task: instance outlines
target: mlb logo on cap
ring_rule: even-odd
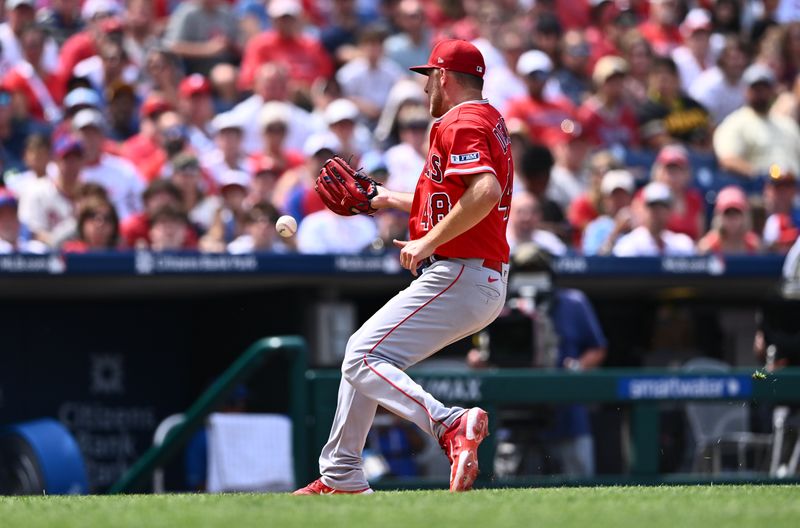
[[[411,70],[424,75],[428,75],[431,69],[437,68],[472,75],[483,78],[485,71],[485,64],[483,56],[475,46],[467,41],[455,39],[449,39],[438,42],[431,51],[427,64],[408,68]]]

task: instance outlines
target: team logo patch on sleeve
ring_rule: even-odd
[[[450,160],[451,164],[463,164],[475,162],[479,161],[480,157],[480,152],[472,152],[474,153],[456,154],[450,154]]]

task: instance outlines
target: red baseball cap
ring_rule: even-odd
[[[411,67],[410,70],[425,75],[429,75],[429,69],[443,69],[472,75],[483,78],[485,73],[485,61],[480,51],[472,44],[466,41],[457,39],[449,39],[440,41],[433,47],[427,64]]]
[[[745,213],[748,209],[748,204],[746,196],[742,189],[733,185],[725,186],[717,195],[714,211],[718,213],[723,212],[728,209],[735,209]]]
[[[140,115],[144,118],[148,118],[157,113],[162,113],[166,111],[172,110],[172,107],[166,99],[158,95],[150,95],[144,101],[140,109]]]
[[[182,97],[188,98],[197,95],[211,95],[212,89],[210,82],[202,74],[192,74],[182,80],[179,86],[179,92]]]
[[[687,151],[681,145],[667,145],[660,150],[655,161],[658,165],[677,165],[683,167],[689,167],[689,160]]]

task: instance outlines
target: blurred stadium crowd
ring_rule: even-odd
[[[412,191],[425,162],[429,116],[422,78],[409,73],[408,66],[425,63],[433,42],[446,37],[473,41],[486,58],[485,97],[503,112],[514,143],[516,178],[509,232],[511,245],[532,240],[556,255],[567,253],[630,255],[786,252],[797,238],[800,214],[796,198],[800,153],[800,4],[787,0],[123,0],[4,0],[0,8],[0,167],[0,253],[82,252],[137,248],[155,251],[353,253],[386,250],[394,238],[405,238],[407,217],[394,211],[343,219],[325,210],[312,186],[323,160],[338,152],[394,190]],[[297,237],[277,240],[274,224],[280,214],[291,214],[301,223]]]

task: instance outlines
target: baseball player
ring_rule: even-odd
[[[502,116],[481,95],[486,63],[477,48],[464,40],[444,40],[433,48],[428,63],[410,69],[428,77],[425,89],[430,98],[430,113],[436,119],[432,126],[426,163],[413,194],[395,192],[379,187],[370,204],[374,209],[393,208],[410,213],[410,241],[394,241],[400,249],[400,264],[418,278],[371,317],[348,341],[343,364],[336,413],[330,435],[319,459],[321,477],[294,494],[372,493],[362,468],[362,451],[378,405],[411,421],[438,440],[451,462],[450,491],[469,491],[478,473],[477,447],[488,434],[488,414],[480,408],[449,407],[436,400],[403,371],[446,346],[485,327],[497,317],[506,299],[509,249],[505,235],[512,189],[513,167],[509,136]]]

